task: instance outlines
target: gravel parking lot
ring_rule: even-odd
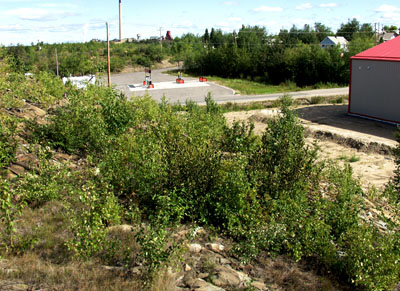
[[[187,100],[192,100],[198,103],[202,103],[209,92],[214,96],[219,96],[228,99],[234,97],[234,90],[209,82],[206,83],[202,86],[197,86],[196,83],[199,83],[199,79],[184,77],[185,82],[184,86],[179,86],[176,82],[177,76],[173,76],[163,73],[164,72],[171,69],[152,70],[152,81],[155,87],[154,89],[134,91],[135,92],[130,91],[128,85],[136,85],[143,84],[145,77],[145,72],[140,72],[117,74],[112,75],[112,83],[117,86],[115,87],[125,93],[128,97],[145,95],[146,93],[152,96],[155,100],[159,101],[164,95],[168,101],[174,103],[178,102],[183,104]],[[161,89],[159,85],[166,82],[170,82],[172,84],[176,84],[176,86],[165,86],[164,83]],[[194,83],[193,86],[187,86],[191,83]],[[166,87],[175,87],[173,88],[164,88]]]

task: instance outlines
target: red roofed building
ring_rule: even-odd
[[[400,124],[400,91],[398,86],[400,85],[400,36],[374,47],[352,57],[350,64],[350,81],[349,104],[348,110],[349,114],[391,122]]]

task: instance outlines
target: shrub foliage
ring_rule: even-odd
[[[56,106],[46,124],[33,126],[34,139],[49,147],[39,158],[38,174],[30,174],[22,177],[12,185],[2,180],[0,187],[1,216],[6,234],[3,243],[14,245],[14,222],[25,204],[31,208],[38,207],[52,200],[61,200],[70,221],[65,242],[68,250],[84,261],[100,254],[108,253],[107,261],[116,261],[112,257],[116,243],[108,241],[107,227],[122,222],[131,223],[144,222],[138,229],[144,232],[132,236],[142,247],[142,262],[148,265],[150,271],[156,270],[173,252],[166,245],[168,241],[167,229],[178,223],[191,223],[212,226],[235,240],[234,252],[244,260],[250,260],[262,250],[272,255],[286,254],[297,260],[312,258],[354,284],[368,289],[381,290],[392,288],[400,279],[400,242],[397,223],[388,224],[386,232],[378,231],[376,227],[360,218],[363,208],[362,190],[358,182],[353,179],[350,165],[342,168],[317,162],[317,145],[306,145],[304,129],[290,106],[290,98],[284,97],[279,115],[268,122],[268,127],[261,137],[254,136],[252,124],[227,124],[218,105],[207,95],[205,108],[189,102],[179,110],[165,102],[157,103],[149,97],[129,99],[110,89],[90,85],[86,91],[72,90],[68,92],[63,106]],[[0,137],[0,166],[4,168],[13,158],[15,146],[12,141],[15,128],[7,122],[0,122],[2,130]],[[52,151],[60,149],[78,154],[86,163],[74,171],[62,165],[52,166]],[[133,266],[132,262],[123,261],[126,266]]]

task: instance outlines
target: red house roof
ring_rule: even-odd
[[[360,59],[379,60],[400,61],[400,37],[396,37],[393,39],[385,42],[381,44],[364,51],[352,57],[352,59]]]

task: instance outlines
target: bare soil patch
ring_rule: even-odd
[[[360,177],[364,190],[373,186],[379,189],[383,187],[389,180],[393,173],[395,165],[391,150],[396,146],[395,132],[397,126],[380,122],[347,115],[347,105],[323,105],[300,106],[295,109],[300,117],[301,122],[305,127],[308,134],[307,140],[310,144],[316,141],[320,148],[319,157],[323,160],[331,160],[336,161],[341,164],[350,163],[353,169],[355,176]],[[275,116],[280,112],[276,109],[267,109],[242,112],[230,112],[225,114],[226,119],[230,124],[234,121],[252,121],[255,125],[255,130],[256,134],[261,134],[267,126],[267,121]]]
[[[167,60],[164,60],[159,63],[153,64],[155,65],[151,68],[153,69],[157,69],[172,68],[176,66],[176,64],[170,62],[168,58]],[[142,66],[134,66],[128,65],[130,66],[126,66],[120,73],[127,73],[140,72],[144,72],[145,68]]]

